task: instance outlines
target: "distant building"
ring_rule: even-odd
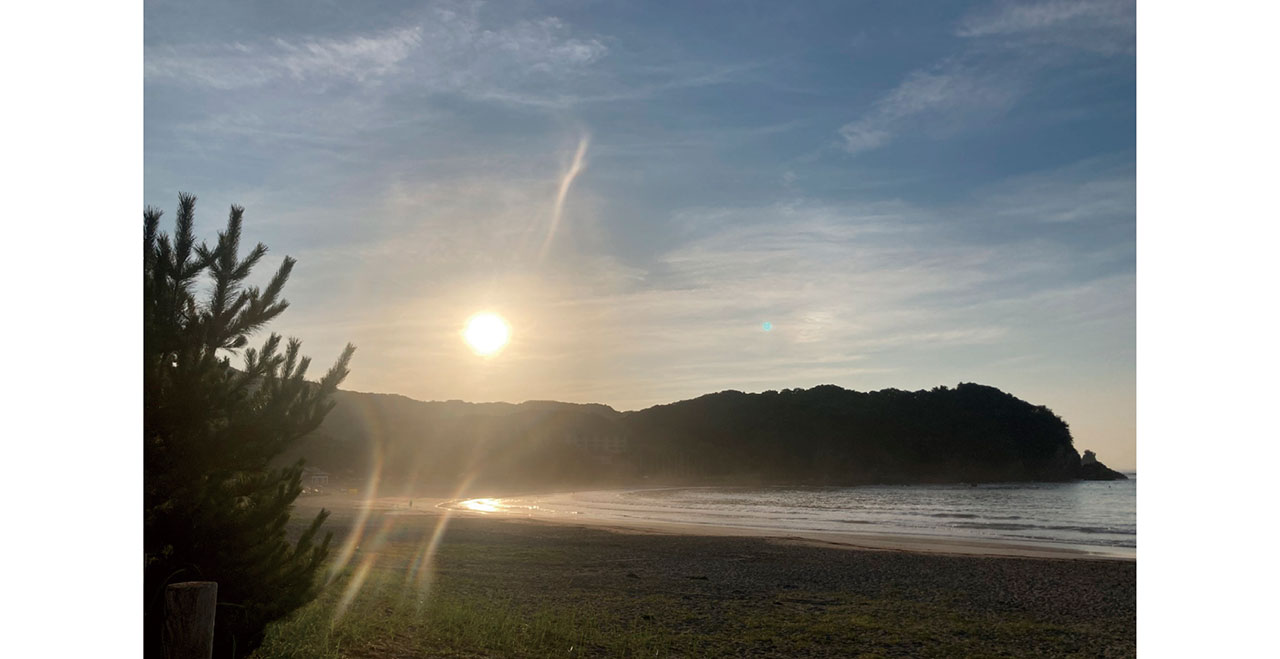
[[[329,474],[319,469],[304,467],[302,477],[302,484],[304,488],[317,489],[321,489],[327,486],[329,482]]]
[[[592,455],[615,455],[624,452],[627,446],[625,438],[619,435],[604,435],[588,433],[571,433],[566,438],[566,442]]]
[[[536,434],[550,441],[569,447],[598,461],[608,463],[613,462],[628,451],[629,447],[626,434],[613,419],[594,413],[583,413],[577,410],[563,410],[548,416],[542,420]]]

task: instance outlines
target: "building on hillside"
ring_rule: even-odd
[[[595,413],[585,413],[577,409],[565,409],[549,415],[540,421],[538,427],[531,433],[545,441],[557,443],[564,447],[572,449],[574,453],[591,458],[598,462],[611,463],[616,461],[629,450],[626,433],[614,419]]]
[[[568,443],[592,455],[616,455],[625,451],[627,446],[625,438],[615,434],[605,435],[589,433],[571,433],[565,438]]]
[[[304,466],[302,477],[302,484],[304,488],[311,489],[322,489],[328,486],[329,480],[329,474],[321,470]]]

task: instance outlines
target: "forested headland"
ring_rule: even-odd
[[[858,392],[831,385],[757,393],[726,391],[636,411],[620,412],[604,405],[535,401],[520,403],[423,402],[396,395],[337,392],[335,408],[318,430],[301,440],[288,458],[304,457],[309,465],[330,472],[337,481],[358,485],[377,467],[383,485],[410,486],[417,490],[448,492],[462,484],[510,492],[550,489],[650,485],[833,485],[1029,481],[1125,478],[1104,466],[1083,465],[1067,424],[1047,407],[1032,404],[992,387],[968,383],[928,390]]]

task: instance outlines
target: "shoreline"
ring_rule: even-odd
[[[486,511],[465,508],[458,504],[475,499],[426,497],[382,496],[370,501],[356,495],[319,495],[299,498],[294,505],[302,508],[356,511],[367,506],[370,510],[392,515],[477,518],[528,524],[598,529],[623,534],[648,534],[727,538],[757,538],[780,544],[803,545],[863,551],[883,551],[907,553],[1002,558],[1020,558],[1136,562],[1136,549],[1131,556],[1129,549],[1073,545],[1062,543],[1022,543],[1013,541],[889,533],[788,530],[718,524],[683,523],[654,520],[625,520],[570,516],[561,514],[537,515],[500,510]]]

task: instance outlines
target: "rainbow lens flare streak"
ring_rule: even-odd
[[[333,583],[359,553],[359,562],[338,600],[330,623],[336,627],[350,610],[354,602],[364,588],[368,578],[389,538],[393,536],[403,516],[384,513],[380,527],[374,533],[365,535],[371,513],[377,501],[377,487],[380,481],[382,464],[381,453],[375,453],[367,490],[352,531],[343,546],[328,576],[328,583]],[[435,578],[434,559],[449,523],[456,511],[448,507],[440,509],[440,515],[433,529],[422,537],[419,548],[405,572],[405,584],[414,586],[413,591],[406,590],[401,602],[412,592],[416,594],[415,603],[419,613],[425,604]],[[459,484],[449,501],[457,501],[463,496],[475,478],[475,472],[470,472]]]

